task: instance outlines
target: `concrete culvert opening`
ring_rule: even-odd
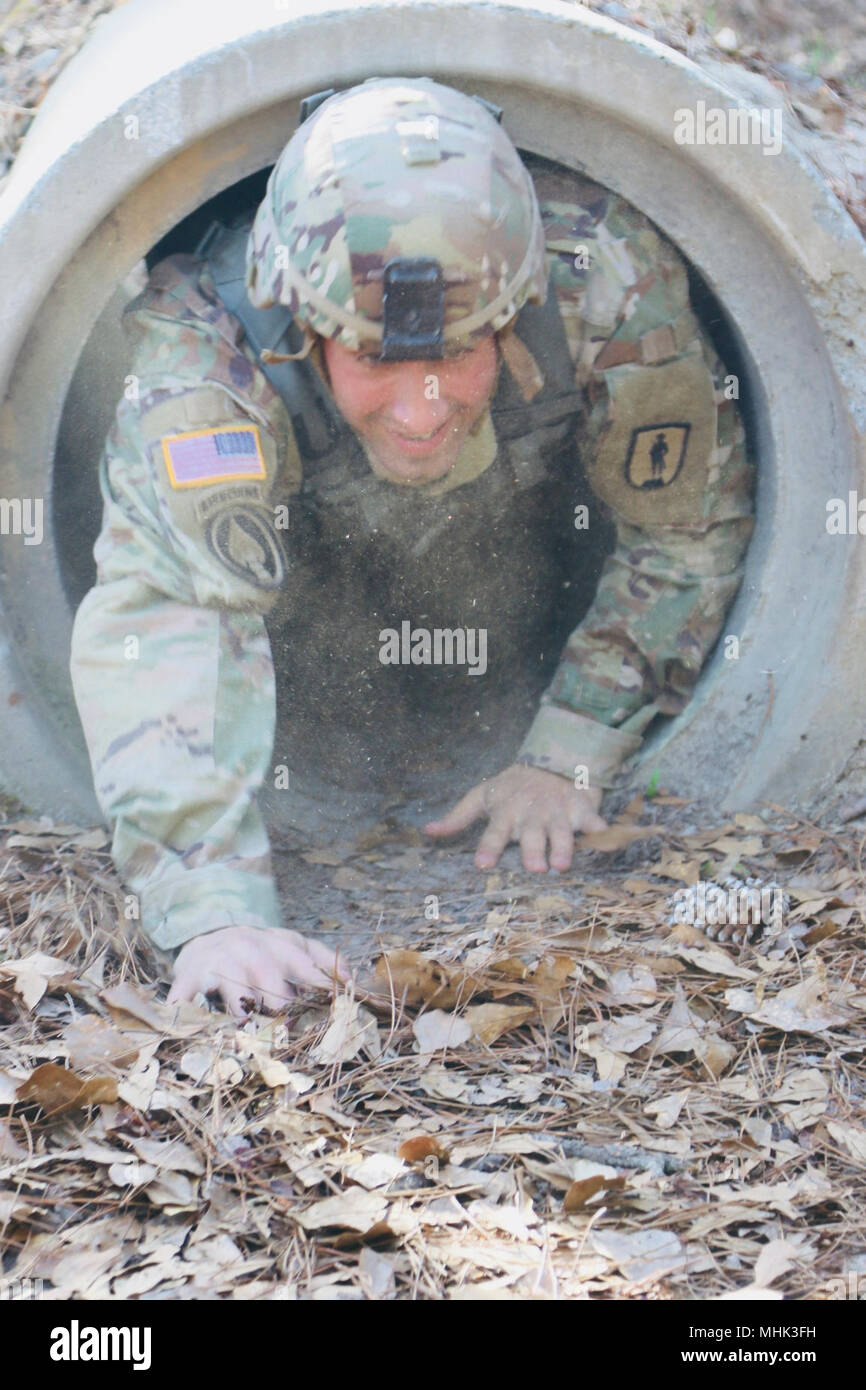
[[[541,552],[520,554],[497,538],[490,514],[481,513],[470,573],[450,573],[448,552],[427,548],[406,573],[398,558],[380,555],[372,545],[360,562],[356,552],[341,570],[337,544],[313,537],[309,567],[299,563],[304,523],[290,527],[291,593],[268,628],[279,693],[270,820],[283,831],[331,831],[335,822],[400,809],[428,819],[431,807],[511,762],[558,663],[566,640],[592,604],[605,557],[615,548],[615,528],[596,506],[591,526],[579,531],[572,518],[586,492],[570,436],[560,451],[560,478],[535,496],[526,531],[534,524]],[[196,253],[214,222],[248,224],[265,192],[270,166],[219,193],[164,235],[116,290],[82,350],[64,403],[55,452],[52,533],[64,593],[72,614],[97,577],[91,550],[101,524],[102,502],[94,463],[113,419],[116,400],[129,386],[129,347],[120,323],[124,303],[166,256]],[[439,664],[382,667],[380,632],[401,629],[406,621],[436,631],[489,634],[482,652],[471,636],[469,653],[482,680],[467,680],[467,660],[447,665],[450,643]],[[742,387],[741,409],[747,422],[753,417],[745,369],[722,307],[694,267],[689,267],[691,302],[716,351]],[[567,180],[583,198],[609,191],[570,177],[571,171],[524,150],[520,155],[537,179],[545,173]],[[517,626],[508,623],[509,589]]]
[[[241,22],[228,5],[214,5],[208,34],[198,34],[193,5],[172,6],[171,21],[180,36],[171,62],[154,52],[155,8],[131,1],[67,69],[28,139],[29,153],[7,197],[2,269],[14,320],[2,343],[5,389],[3,495],[42,495],[52,519],[41,547],[4,547],[2,604],[7,644],[0,660],[1,694],[11,713],[0,757],[5,786],[35,808],[69,817],[96,814],[66,667],[72,612],[93,578],[90,551],[100,516],[95,464],[125,379],[119,309],[140,287],[140,264],[192,246],[211,213],[255,206],[271,165],[297,122],[299,98],[315,88],[347,86],[373,74],[418,72],[412,53],[424,53],[423,73],[502,105],[508,132],[523,152],[584,174],[642,209],[692,265],[694,302],[724,362],[741,380],[741,401],[759,469],[758,521],[744,584],[725,628],[740,639],[736,662],[717,649],[686,712],[652,734],[635,775],[644,781],[651,767],[684,794],[725,797],[742,805],[767,797],[805,802],[841,771],[858,741],[864,698],[857,679],[862,561],[855,541],[827,535],[824,503],[858,485],[858,426],[866,419],[865,390],[855,368],[866,290],[863,250],[856,231],[791,148],[770,160],[760,150],[676,146],[674,113],[704,100],[723,107],[736,100],[681,58],[570,5],[373,5],[362,11],[307,4],[290,16],[254,3]],[[539,661],[521,663],[523,686],[476,682],[445,670],[432,706],[410,668],[396,707],[377,697],[369,704],[367,741],[353,741],[352,724],[317,719],[306,697],[316,680],[338,708],[340,681],[339,621],[328,622],[326,603],[300,644],[273,642],[282,700],[273,762],[288,768],[293,796],[267,795],[272,819],[325,831],[335,819],[380,814],[384,801],[439,803],[512,757],[566,637],[591,599],[610,536],[597,529],[597,551],[566,602],[550,607]],[[61,136],[63,103],[104,58],[106,46],[128,55],[123,87],[81,113],[81,130]],[[377,630],[421,617],[408,603],[374,623]],[[32,260],[36,271],[24,287],[19,268]]]

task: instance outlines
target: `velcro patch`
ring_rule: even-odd
[[[175,489],[198,487],[244,479],[266,479],[266,469],[257,426],[244,425],[197,430],[167,436],[162,439],[162,449],[170,484]]]
[[[702,524],[710,503],[710,479],[717,448],[717,412],[711,375],[701,356],[689,355],[673,362],[649,366],[623,365],[606,371],[605,377],[610,395],[607,423],[588,466],[589,480],[596,494],[626,521],[636,526]]]
[[[207,525],[205,536],[208,548],[221,565],[234,575],[263,590],[277,589],[285,578],[285,563],[281,546],[273,528],[271,515],[262,507],[230,504],[216,512]]]
[[[678,475],[685,459],[687,443],[691,427],[687,422],[665,422],[639,427],[632,431],[625,467],[627,482],[634,488],[653,489],[670,485]]]

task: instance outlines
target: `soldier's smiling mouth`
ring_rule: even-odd
[[[396,444],[401,452],[413,457],[424,457],[435,452],[445,441],[452,427],[452,418],[448,418],[443,424],[430,434],[419,436],[407,435],[389,428],[387,432],[390,437]]]

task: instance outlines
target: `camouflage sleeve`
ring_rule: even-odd
[[[743,558],[752,529],[752,473],[740,417],[723,366],[691,310],[685,266],[673,247],[624,201],[597,189],[598,199],[587,208],[546,207],[552,230],[553,276],[585,405],[576,440],[594,493],[614,516],[617,543],[603,570],[593,605],[571,637],[519,755],[523,760],[571,777],[583,765],[591,784],[608,785],[619,764],[639,748],[645,728],[657,714],[674,715],[685,707],[741,580]]]
[[[280,911],[270,871],[268,837],[255,799],[270,760],[275,712],[274,672],[263,616],[276,595],[286,564],[271,502],[278,479],[281,495],[298,469],[266,382],[233,335],[232,324],[176,257],[154,270],[147,292],[127,310],[127,327],[136,344],[131,368],[132,398],[121,402],[101,460],[104,524],[95,548],[98,581],[79,607],[74,627],[71,666],[76,698],[90,753],[98,799],[113,832],[113,856],[119,873],[138,901],[143,928],[162,949],[175,948],[196,935],[231,925],[280,927]]]

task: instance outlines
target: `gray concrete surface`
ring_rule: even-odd
[[[859,671],[866,626],[863,540],[826,533],[826,501],[863,487],[863,438],[866,422],[866,254],[861,236],[803,156],[789,119],[781,153],[768,157],[759,145],[679,145],[674,138],[677,111],[761,100],[752,80],[734,92],[729,71],[709,73],[649,39],[559,0],[353,4],[306,0],[283,7],[271,0],[133,0],[105,20],[48,93],[0,202],[0,284],[5,317],[0,332],[0,497],[42,496],[49,516],[57,499],[54,460],[64,407],[82,352],[106,351],[106,336],[92,333],[118,286],[159,238],[207,199],[274,161],[294,126],[301,94],[383,73],[429,74],[487,96],[505,108],[508,130],[520,146],[584,171],[640,205],[683,250],[719,300],[748,375],[760,469],[759,517],[745,584],[725,629],[741,638],[739,660],[711,659],[688,711],[651,740],[634,774],[639,784],[657,767],[665,783],[681,792],[739,807],[767,799],[805,807],[820,803],[857,760],[866,699]],[[95,809],[66,670],[73,603],[54,536],[38,547],[4,536],[0,550],[0,708],[0,781],[32,806],[67,817],[93,817]],[[766,105],[782,104],[767,83]]]

